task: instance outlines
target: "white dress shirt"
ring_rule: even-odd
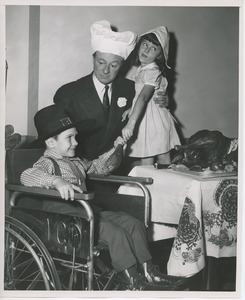
[[[103,98],[105,90],[105,85],[100,82],[95,75],[94,73],[93,76],[92,76],[95,87],[99,97],[103,105]],[[108,91],[109,101],[111,104],[111,95],[112,91],[111,90],[111,84],[108,84],[109,88]]]

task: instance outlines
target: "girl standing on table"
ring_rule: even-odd
[[[137,56],[134,64],[138,67],[134,76],[136,94],[133,103],[132,108],[124,113],[123,119],[129,116],[127,125],[123,128],[122,133],[123,138],[128,141],[127,154],[131,157],[141,158],[141,164],[154,164],[155,161],[161,164],[167,164],[171,163],[169,151],[176,145],[180,145],[180,141],[174,124],[173,117],[167,108],[161,107],[155,104],[152,100],[160,85],[165,87],[166,94],[168,82],[165,75],[166,71],[168,55],[169,43],[169,34],[166,26],[161,26],[149,31],[141,36],[136,47]]]

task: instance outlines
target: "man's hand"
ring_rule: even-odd
[[[128,116],[131,109],[129,109],[125,111],[122,115],[122,122],[126,120]]]
[[[67,199],[74,200],[74,196],[75,192],[76,191],[80,193],[83,193],[83,191],[77,186],[68,182],[62,178],[61,177],[55,178],[52,184],[58,190],[60,194],[62,199],[69,200]]]
[[[160,90],[156,93],[158,94],[154,96],[153,100],[155,103],[156,104],[160,106],[158,107],[164,108],[168,107],[169,103],[169,99],[167,91]]]

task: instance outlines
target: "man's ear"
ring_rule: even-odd
[[[54,148],[54,140],[51,136],[49,139],[45,140],[45,145],[46,143],[47,147],[52,148]]]

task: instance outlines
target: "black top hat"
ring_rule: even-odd
[[[38,137],[30,146],[36,147],[43,145],[45,140],[58,134],[72,127],[76,127],[80,134],[84,134],[90,132],[94,125],[96,121],[92,119],[87,119],[75,122],[69,117],[62,106],[54,104],[55,105],[48,106],[38,111],[34,117],[34,123],[38,133]]]

